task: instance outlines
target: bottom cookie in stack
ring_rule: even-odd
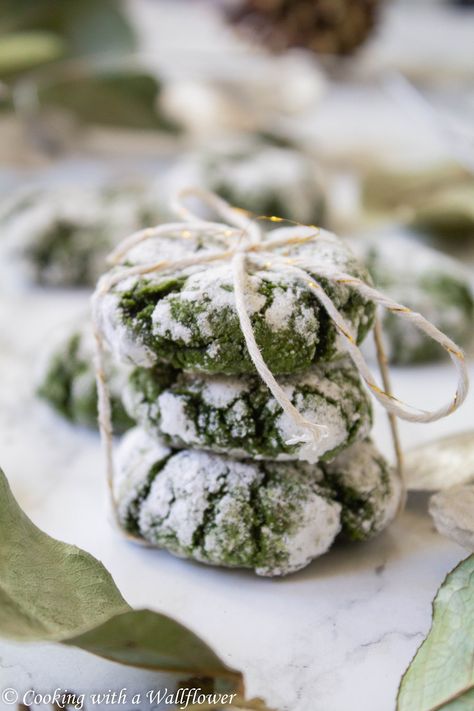
[[[339,535],[352,540],[365,540],[381,531],[394,518],[401,495],[400,483],[396,475],[369,440],[355,443],[329,463],[311,464],[299,461],[278,462],[272,461],[237,460],[227,456],[191,449],[173,450],[140,428],[134,428],[124,437],[118,453],[114,492],[119,522],[128,532],[176,555],[213,565],[253,569],[258,575],[279,576],[297,571],[328,550]]]

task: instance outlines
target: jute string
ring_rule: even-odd
[[[180,270],[195,266],[224,262],[231,263],[235,303],[240,326],[249,355],[259,375],[283,410],[294,424],[295,434],[286,443],[290,445],[301,444],[300,454],[310,461],[316,461],[321,439],[326,435],[325,424],[308,421],[294,406],[266,364],[255,338],[246,297],[249,266],[289,271],[306,283],[332,320],[345,348],[373,396],[388,413],[401,482],[404,490],[402,459],[396,423],[396,417],[412,422],[429,423],[448,416],[464,403],[468,390],[468,376],[463,353],[454,342],[421,315],[391,299],[373,287],[333,266],[319,264],[309,255],[290,257],[292,247],[316,240],[329,233],[317,227],[299,225],[280,227],[263,233],[258,219],[252,219],[248,213],[233,207],[216,195],[203,190],[191,188],[180,192],[173,205],[183,221],[140,230],[124,240],[109,257],[113,268],[100,279],[93,297],[94,331],[96,346],[95,364],[98,394],[98,419],[107,465],[107,478],[114,506],[113,482],[114,476],[113,441],[110,398],[104,364],[105,346],[98,316],[100,302],[116,285],[132,276],[142,276]],[[352,327],[344,318],[320,283],[321,279],[327,282],[346,286],[413,325],[439,344],[448,354],[456,370],[457,382],[454,397],[436,410],[420,409],[402,402],[392,394],[388,369],[382,341],[379,317],[377,315],[374,335],[383,386],[378,385],[359,348]],[[222,249],[211,250],[179,259],[168,259],[130,266],[123,265],[129,252],[140,243],[163,236],[186,239],[201,235],[211,235],[224,245]],[[203,220],[184,204],[189,197],[198,199],[222,218],[224,223]],[[270,217],[271,222],[283,222],[280,218]]]

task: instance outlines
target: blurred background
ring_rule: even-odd
[[[469,350],[473,331],[474,197],[474,3],[467,1],[329,0],[71,0],[0,0],[0,250],[4,285],[28,289],[91,289],[105,266],[105,256],[116,243],[136,228],[170,219],[169,198],[180,186],[197,185],[214,190],[235,204],[259,215],[278,215],[300,222],[322,225],[348,238],[369,265],[375,282],[393,296],[422,312]],[[387,344],[392,362],[416,364],[440,358],[441,351],[386,317]]]

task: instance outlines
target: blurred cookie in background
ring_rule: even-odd
[[[37,378],[37,396],[45,402],[60,416],[74,424],[94,429],[98,429],[98,416],[97,393],[94,363],[94,341],[91,324],[86,320],[57,333],[47,352],[43,354],[43,359]],[[105,360],[110,393],[113,425],[116,432],[123,432],[132,426],[134,422],[126,412],[122,403],[121,395],[128,376],[128,368],[113,363],[110,357]]]
[[[210,149],[191,152],[179,159],[163,179],[159,179],[156,188],[165,203],[169,203],[169,198],[181,189],[196,186],[215,192],[232,204],[260,216],[277,216],[305,224],[324,225],[326,206],[325,190],[320,170],[315,161],[296,149],[270,144],[257,138],[237,137],[217,143]]]
[[[377,288],[394,300],[421,314],[462,348],[471,348],[474,341],[474,288],[471,274],[456,260],[417,241],[415,237],[400,230],[381,232],[375,237],[350,240],[351,245],[360,258],[364,260]],[[389,362],[406,365],[427,363],[441,359],[445,356],[443,349],[414,326],[390,312],[382,311],[382,319],[385,345]]]
[[[18,272],[26,282],[51,287],[89,287],[94,285],[106,266],[106,256],[117,243],[133,231],[159,221],[159,213],[149,196],[146,182],[135,182],[127,185],[79,186],[58,187],[52,186],[40,186],[17,190],[0,207],[0,223],[3,234],[2,247],[5,263],[16,266]]]

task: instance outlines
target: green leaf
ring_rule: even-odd
[[[51,32],[60,37],[64,42],[68,56],[81,56],[93,54],[113,52],[123,54],[134,51],[136,43],[135,34],[128,21],[124,9],[124,4],[115,0],[69,0],[62,2],[55,0],[0,0],[0,33],[17,32],[33,30]]]
[[[124,12],[125,4],[116,0],[69,0],[64,5],[62,13],[62,20],[64,31],[70,42],[71,52],[79,55],[106,53],[124,54],[133,51],[136,45],[135,33],[130,25]],[[54,2],[56,9],[59,3]]]
[[[474,708],[474,690],[470,690],[472,691],[463,694],[461,698],[457,699],[450,703],[446,705],[442,706],[442,711],[472,711]]]
[[[433,604],[433,621],[431,629],[426,639],[420,647],[402,679],[399,689],[397,711],[472,711],[474,698],[474,554],[461,563],[449,574],[439,590]]]
[[[47,32],[32,31],[12,34],[1,38],[0,45],[0,76],[8,76],[35,66],[59,59],[64,54],[64,44],[58,36]]]
[[[97,655],[123,664],[145,668],[151,670],[163,670],[232,679],[239,682],[240,674],[225,666],[212,650],[188,629],[166,616],[145,609],[130,611],[117,615],[100,626],[81,635],[67,640],[67,644],[80,647]]]
[[[111,127],[124,127],[133,129],[160,130],[173,133],[179,132],[179,127],[160,113],[158,102],[161,86],[151,75],[138,72],[109,72],[101,74],[59,80],[54,83],[39,88],[39,96],[41,104],[53,106],[69,111],[82,122]]]
[[[84,551],[51,538],[35,526],[22,511],[13,496],[4,474],[0,472],[0,635],[27,641],[61,639],[102,623],[114,614],[130,609],[115,585],[111,576],[101,563]]]
[[[123,598],[105,567],[91,555],[74,546],[55,540],[37,528],[23,512],[14,498],[4,474],[0,469],[0,636],[22,641],[53,641],[76,647],[113,661],[144,669],[183,673],[230,681],[233,688],[242,690],[242,675],[222,662],[210,647],[184,626],[164,615],[147,610],[132,610]]]

